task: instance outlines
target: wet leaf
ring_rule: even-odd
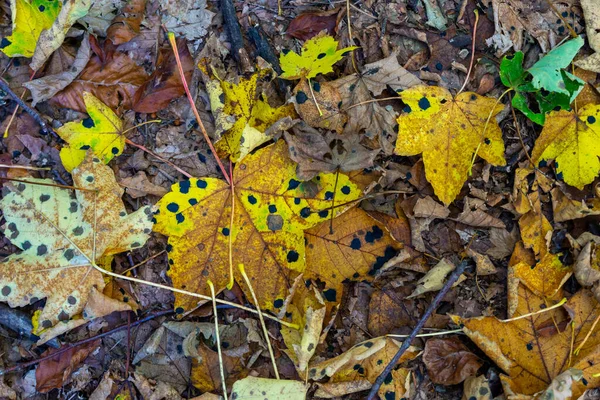
[[[299,15],[292,20],[287,28],[286,33],[291,36],[301,40],[306,40],[310,39],[323,31],[326,31],[328,35],[335,36],[338,19],[340,15],[339,10],[340,9],[322,12],[307,12]]]
[[[473,155],[476,151],[479,156],[494,165],[504,165],[504,146],[500,128],[493,117],[504,108],[493,99],[480,96],[474,93],[461,93],[455,98],[445,89],[438,87],[416,86],[399,94],[406,105],[403,114],[398,117],[399,130],[395,153],[407,156],[422,153],[427,177],[439,199],[447,205],[455,199],[466,180]],[[491,117],[484,137],[482,133],[487,119],[491,112]]]
[[[478,370],[484,363],[474,354],[456,337],[443,339],[429,339],[425,344],[425,348],[423,354],[423,360],[428,371],[430,379],[435,383],[445,385],[453,385],[461,383],[467,378],[476,374]]]
[[[146,0],[129,0],[127,4],[121,9],[113,20],[106,33],[106,37],[116,45],[128,42],[139,34],[142,21],[144,17],[144,13],[146,5]]]
[[[94,287],[100,290],[105,286],[101,273],[89,264],[102,258],[143,246],[151,229],[152,207],[144,207],[128,215],[121,200],[123,191],[116,182],[112,171],[89,152],[84,161],[73,173],[74,185],[82,190],[73,191],[53,186],[46,186],[34,183],[55,185],[51,180],[28,179],[33,183],[15,183],[0,202],[7,224],[6,236],[22,251],[7,258],[0,273],[0,300],[6,302],[12,307],[22,307],[46,297],[46,303],[40,316],[40,329],[47,329],[82,312],[87,305]]]
[[[269,379],[249,376],[234,383],[231,394],[232,398],[239,400],[248,400],[257,398],[259,396],[267,400],[274,400],[284,398],[288,400],[305,400],[308,387],[302,382],[298,381]]]

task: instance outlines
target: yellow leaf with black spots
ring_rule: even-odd
[[[100,261],[116,254],[142,247],[151,233],[153,212],[151,207],[143,207],[129,215],[122,201],[123,189],[119,186],[111,169],[89,151],[83,163],[73,171],[74,186],[80,189],[75,191],[55,186],[51,180],[27,178],[27,182],[14,183],[5,187],[8,191],[0,201],[0,207],[6,221],[5,236],[22,251],[4,259],[0,271],[0,301],[6,302],[12,307],[23,307],[46,298],[46,302],[39,317],[38,332],[57,326],[59,321],[66,321],[83,313],[84,308],[89,306],[90,297],[95,289],[101,291],[105,285],[102,274],[92,264],[98,265]]]
[[[348,47],[338,50],[338,42],[332,37],[325,34],[319,34],[305,42],[300,55],[292,51],[282,52],[279,59],[283,73],[279,76],[284,79],[293,80],[303,78],[310,79],[320,74],[325,74],[333,72],[333,65],[340,60],[348,53],[357,48],[356,46]]]
[[[61,10],[62,1],[54,0],[11,0],[12,30],[12,34],[4,38],[0,41],[0,50],[9,57],[15,57],[19,56],[28,57],[32,57],[36,48],[37,42],[40,35],[43,31],[50,28]]]
[[[168,274],[175,287],[198,293],[210,295],[206,281],[211,280],[219,291],[224,289],[230,280],[229,243],[231,238],[235,278],[249,295],[244,281],[237,271],[237,265],[242,263],[257,295],[261,308],[272,309],[281,307],[290,285],[291,273],[304,271],[306,253],[304,235],[305,230],[329,218],[335,190],[335,204],[340,205],[356,199],[363,193],[345,174],[339,174],[336,182],[336,174],[320,174],[310,181],[301,182],[296,175],[296,165],[289,157],[286,144],[281,141],[249,155],[235,167],[233,175],[235,195],[232,200],[231,188],[226,182],[212,178],[193,178],[173,185],[170,192],[158,202],[159,211],[155,218],[155,230],[168,236],[169,268]],[[175,310],[181,313],[196,306],[198,300],[189,296],[176,294]],[[230,227],[233,199],[235,201],[233,223]],[[343,211],[343,207],[337,207],[336,215]]]
[[[257,147],[271,139],[272,138],[264,133],[274,123],[287,116],[295,116],[294,108],[292,104],[274,108],[270,106],[263,94],[258,99],[257,88],[257,80],[267,75],[267,70],[252,75],[249,79],[241,78],[238,84],[225,81],[211,80],[207,86],[211,107],[215,116],[217,133],[221,138],[215,143],[215,147],[221,156],[229,156],[233,162],[238,162]]]
[[[398,117],[399,131],[395,151],[397,155],[410,156],[422,153],[427,180],[431,183],[438,198],[447,205],[455,199],[466,180],[473,155],[476,154],[493,165],[505,165],[504,148],[501,130],[494,117],[503,109],[503,104],[497,104],[495,99],[484,97],[472,92],[461,93],[455,99],[448,90],[440,87],[417,86],[403,91],[400,95],[405,105],[404,112]],[[484,135],[484,128],[491,112],[491,116]]]
[[[57,134],[69,144],[61,150],[60,156],[65,168],[69,172],[76,168],[83,159],[88,149],[92,149],[93,153],[100,158],[105,164],[122,153],[125,145],[125,137],[123,133],[123,122],[111,109],[90,93],[84,91],[83,96],[89,118],[76,122],[70,122],[57,129]]]
[[[579,189],[592,182],[600,171],[600,105],[589,104],[580,108],[577,112],[564,110],[552,112],[548,115],[543,129],[535,144],[532,154],[532,158],[535,164],[545,160],[554,159],[558,177],[563,179],[566,183]]]

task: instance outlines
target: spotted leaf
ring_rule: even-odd
[[[123,190],[116,182],[112,170],[89,152],[86,159],[73,173],[74,185],[81,190],[74,191],[55,186],[51,180],[27,179],[27,183],[13,183],[5,188],[0,207],[6,220],[4,233],[14,245],[21,249],[20,253],[12,255],[5,259],[0,270],[0,301],[8,302],[11,307],[23,307],[46,297],[46,303],[39,318],[41,329],[47,329],[80,313],[86,306],[93,290],[102,290],[105,284],[101,273],[90,265],[102,258],[143,246],[152,228],[152,211],[150,207],[144,207],[128,215],[121,200]]]
[[[71,171],[79,165],[84,158],[87,149],[91,149],[105,164],[122,153],[125,143],[125,137],[122,133],[123,129],[123,122],[111,109],[90,93],[84,91],[83,96],[89,117],[79,122],[69,122],[57,130],[58,135],[67,142],[68,146],[61,149],[60,156],[66,170]]]
[[[280,53],[280,64],[283,71],[280,78],[293,80],[303,78],[310,79],[320,74],[326,74],[333,71],[333,65],[337,62],[342,59],[344,55],[357,48],[356,46],[349,47],[338,50],[338,42],[332,37],[325,34],[319,34],[304,43],[301,54],[290,51]]]
[[[9,57],[15,57],[19,56],[28,57],[32,57],[34,53],[38,39],[43,30],[50,28],[58,15],[62,5],[62,1],[48,0],[11,0],[12,32],[10,36],[3,38],[0,43],[0,50]]]
[[[545,125],[535,144],[532,154],[532,158],[535,163],[545,160],[554,159],[558,177],[563,179],[566,183],[579,189],[583,189],[585,185],[591,183],[600,172],[600,105],[589,104],[580,108],[577,113],[573,111],[564,111],[552,112],[547,116]]]
[[[503,109],[503,105],[497,104],[495,99],[480,96],[471,92],[461,93],[454,99],[449,91],[440,87],[416,86],[401,93],[401,98],[406,105],[403,114],[398,117],[399,131],[395,150],[396,154],[407,156],[423,153],[423,158],[427,180],[431,183],[438,198],[447,205],[455,199],[466,180],[471,161],[474,153],[494,165],[505,165],[504,145],[500,128],[494,117]],[[490,115],[489,122],[484,134],[484,128]]]
[[[303,272],[305,268],[305,252],[304,230],[330,217],[334,187],[336,187],[335,204],[341,204],[358,198],[362,192],[346,175],[340,174],[336,182],[336,174],[320,174],[310,181],[301,182],[296,175],[296,165],[288,157],[286,144],[281,141],[246,157],[242,163],[236,165],[233,176],[235,188],[233,226],[230,226],[232,207],[231,188],[223,181],[212,178],[202,178],[186,180],[173,185],[170,192],[159,201],[159,213],[156,217],[155,230],[169,236],[169,275],[175,287],[210,295],[206,280],[211,280],[220,291],[229,283],[229,239],[232,243],[233,266],[243,263],[258,297],[261,307],[269,309],[281,307],[288,288],[291,271]],[[176,294],[176,310],[182,311],[195,307],[197,299]],[[246,291],[243,279],[235,275],[238,281]],[[342,211],[338,208],[336,214]]]

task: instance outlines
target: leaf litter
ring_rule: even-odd
[[[573,398],[597,396],[598,266],[599,151],[596,136],[598,98],[597,19],[591,2],[525,2],[518,0],[373,3],[334,5],[277,2],[69,1],[12,0],[0,19],[2,86],[0,165],[2,218],[0,296],[27,324],[3,321],[3,366],[0,394],[9,398],[37,393],[95,398],[250,398],[353,398],[412,399]],[[385,369],[401,347],[409,347],[395,364]]]

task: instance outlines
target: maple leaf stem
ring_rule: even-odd
[[[265,339],[268,348],[274,371],[277,380],[281,379],[280,378],[278,370],[267,329],[264,321],[263,314],[260,309],[260,306],[257,298],[250,281],[245,271],[243,263],[238,265],[239,270],[245,281],[245,282],[249,289],[254,302],[257,308],[259,318]]]
[[[143,122],[127,129],[120,133],[123,135],[128,132],[132,130],[148,124],[151,123],[158,123],[163,122],[159,119],[154,119],[156,120],[151,120]]]
[[[436,332],[421,334],[416,335],[416,337],[431,337],[436,336],[447,335],[457,333],[463,333],[463,329],[455,329],[453,330],[448,330],[444,331]],[[395,338],[407,338],[411,336],[409,335],[404,335],[388,334],[385,336]]]
[[[14,165],[4,164],[0,164],[0,168],[18,169],[29,170],[38,171],[42,171],[44,170],[47,171],[52,169],[48,167],[34,167],[28,166]]]
[[[233,171],[232,162],[230,159],[231,182],[230,186],[231,192],[231,202],[230,225],[230,233],[228,237],[228,253],[230,272],[230,280],[227,286],[228,291],[232,289],[234,284],[233,261],[233,238],[234,226],[235,200],[235,189],[233,179]]]
[[[526,314],[516,317],[508,319],[502,320],[500,321],[503,322],[508,322],[515,321],[521,319],[530,317],[539,314],[544,313],[553,309],[558,308],[565,304],[568,300],[564,297],[560,302],[554,305],[538,311]]]
[[[535,164],[531,158],[528,151],[526,147],[522,136],[520,130],[516,115],[514,108],[512,104],[512,95],[509,99],[509,103],[511,111],[513,118],[514,126],[520,141],[520,143],[527,158],[532,168],[536,168]]]
[[[318,111],[320,116],[323,116],[322,110],[321,110],[314,93],[310,80],[310,78],[308,78],[308,83],[309,89],[311,93],[313,100]]]
[[[373,400],[377,394],[384,381],[396,365],[402,356],[410,346],[413,340],[424,326],[426,322],[450,289],[462,274],[466,267],[467,263],[464,261],[457,266],[448,278],[444,285],[429,305],[422,317],[419,320],[409,336],[405,339],[395,355],[383,371],[377,378],[370,391],[367,400]]]
[[[171,162],[158,155],[145,147],[145,146],[137,144],[126,138],[125,137],[125,142],[130,145],[142,150],[147,153],[172,167],[182,174],[188,178],[192,178],[193,176],[177,166]]]
[[[208,280],[207,283],[210,289],[212,301],[214,317],[215,325],[215,334],[216,338],[218,355],[219,359],[219,367],[222,384],[223,390],[223,395],[225,400],[227,400],[227,389],[223,365],[223,360],[221,346],[220,341],[220,337],[218,321],[218,313],[216,300],[215,289],[212,281]]]
[[[479,19],[479,13],[477,9],[474,10],[475,17],[475,21],[473,29],[472,40],[471,58],[469,68],[465,78],[465,80],[462,86],[458,92],[457,91],[457,95],[461,93],[465,88],[467,84],[469,81],[470,74],[471,74],[474,62],[475,54],[475,48],[477,27]]]
[[[168,32],[168,38],[173,50],[181,80],[189,102],[199,127],[219,167],[227,183],[231,185],[231,180],[214,147],[203,124],[187,83],[179,55],[174,32]]]

